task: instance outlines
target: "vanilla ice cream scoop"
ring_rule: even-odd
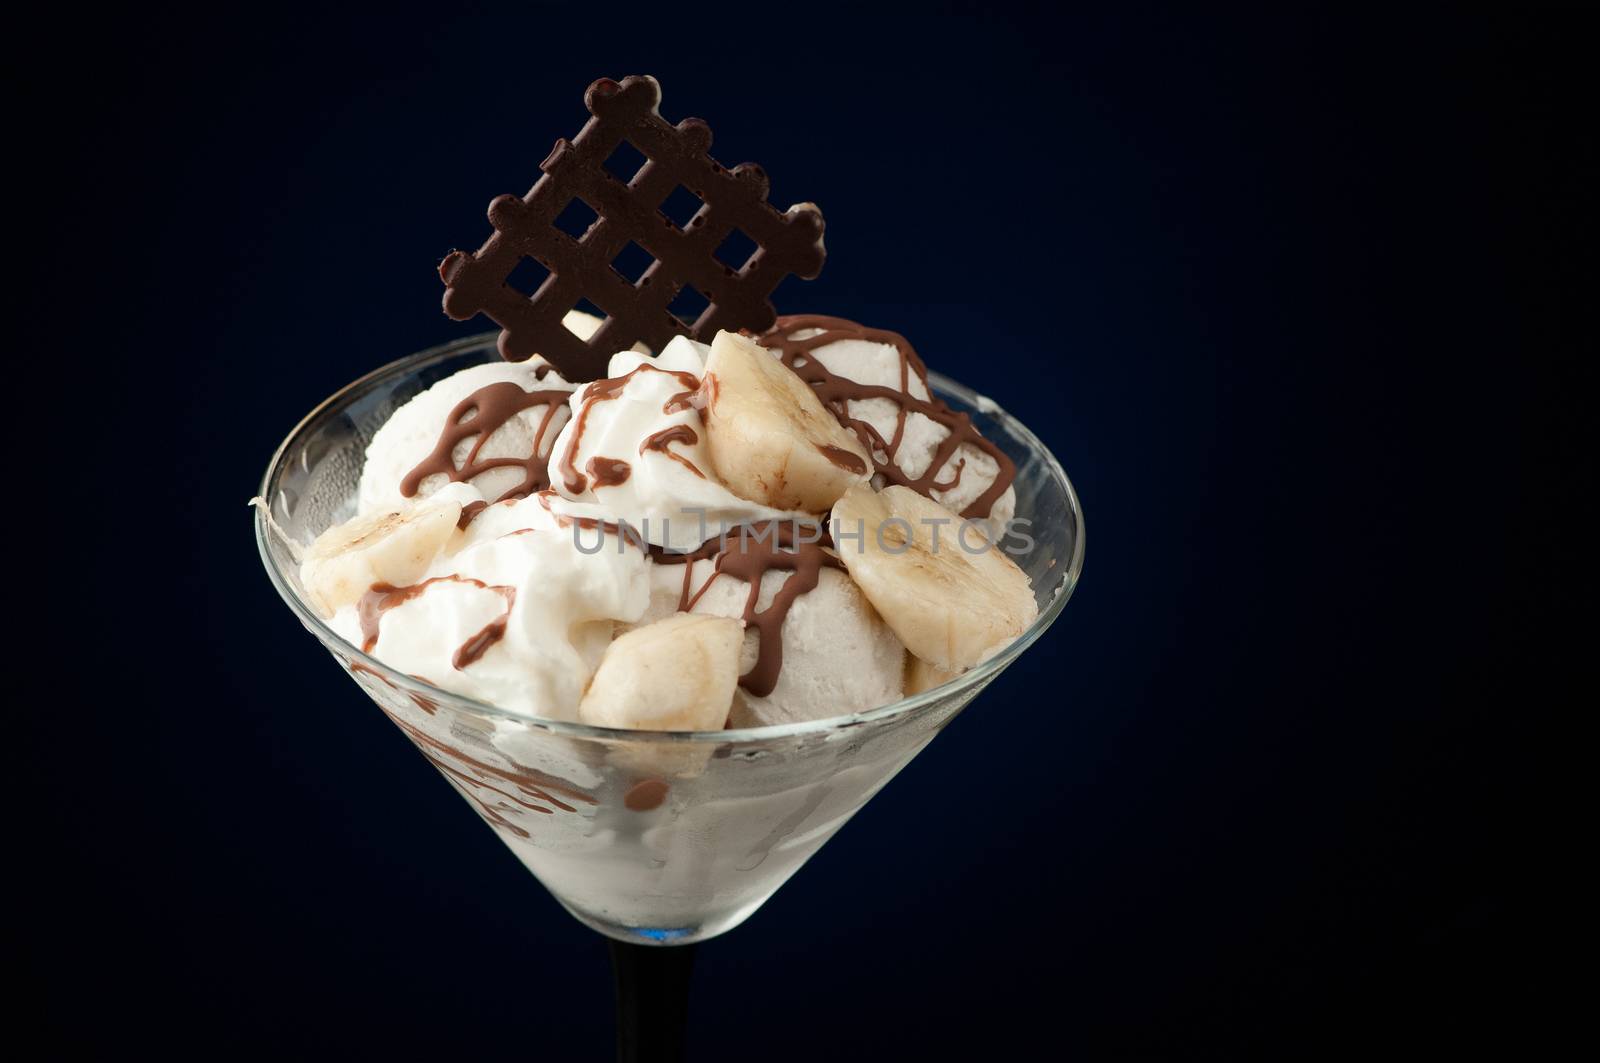
[[[511,493],[528,493],[545,487],[544,466],[568,415],[567,400],[573,387],[537,358],[521,363],[493,363],[467,368],[437,383],[397,410],[372,438],[359,486],[358,509],[362,514],[392,508],[412,498],[425,498],[454,480],[469,482],[489,502]]]
[[[565,403],[575,387],[538,356],[522,362],[498,362],[467,368],[437,383],[395,411],[369,444],[358,491],[358,512],[366,514],[397,507],[407,499],[426,498],[448,482],[472,483],[487,502],[530,494],[547,486],[545,469],[557,437],[570,414]],[[590,338],[602,323],[600,318],[574,309],[565,315],[563,325],[584,340]]]
[[[903,692],[905,649],[842,569],[818,568],[815,584],[782,603],[787,582],[798,577],[794,570],[779,567],[759,573],[760,592],[753,604],[750,600],[751,581],[741,575],[756,575],[733,564],[718,573],[716,556],[675,563],[658,559],[651,567],[651,600],[642,622],[669,615],[687,604],[689,612],[741,619],[776,618],[780,623],[747,626],[740,656],[741,687],[735,693],[730,726],[749,727],[797,722],[862,711],[899,699]],[[765,639],[777,639],[778,646],[762,645]],[[729,550],[737,550],[738,539],[730,539]],[[776,659],[777,667],[762,668]]]
[[[989,519],[997,536],[1015,514],[1014,465],[999,449],[982,437],[965,416],[953,412],[929,392],[925,365],[903,335],[823,315],[784,316],[760,341],[817,389],[820,398],[833,405],[842,422],[867,443],[878,471],[872,486],[880,488],[894,482],[910,487],[964,517]]]

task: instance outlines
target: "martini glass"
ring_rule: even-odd
[[[1041,612],[1028,630],[992,658],[944,686],[864,712],[787,725],[707,732],[634,732],[525,716],[434,687],[384,664],[334,633],[309,603],[298,576],[299,550],[323,530],[352,516],[365,449],[377,429],[407,400],[460,369],[498,359],[493,333],[457,341],[398,360],[357,380],[322,403],[289,434],[267,468],[254,521],[259,551],[272,582],[295,615],[571,915],[612,940],[618,987],[619,1053],[625,1060],[678,1058],[693,945],[735,927],[760,907],[798,868],[1057,618],[1078,581],[1085,549],[1079,501],[1059,464],[1034,434],[985,397],[932,372],[929,386],[1016,461],[1017,515],[1027,519],[1032,548],[1011,555],[1031,578]]]

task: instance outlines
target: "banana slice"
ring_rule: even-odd
[[[589,341],[604,322],[603,318],[573,308],[565,314],[562,321],[564,327],[585,342]],[[649,347],[642,342],[636,342],[630,350],[649,356],[652,352]]]
[[[975,530],[961,534],[961,520],[938,503],[897,484],[877,493],[866,487],[851,487],[832,509],[834,539],[849,573],[891,629],[915,656],[945,672],[958,672],[974,666],[1000,646],[1019,635],[1038,614],[1028,578],[999,548],[985,545]]]
[[[869,480],[872,465],[862,444],[823,405],[809,385],[763,347],[742,336],[724,331],[715,336],[705,367],[705,425],[710,462],[723,484],[741,497],[779,509],[821,512],[831,506],[848,487]]]
[[[434,559],[456,535],[461,506],[458,502],[430,499],[414,506],[361,516],[323,532],[307,549],[300,576],[309,598],[325,616],[332,616],[340,607],[357,602],[374,584],[409,585],[421,579]]]
[[[621,634],[608,648],[579,707],[579,720],[590,725],[645,730],[716,730],[725,727],[739,673],[739,659],[743,638],[743,623],[730,618],[697,614],[679,613]]]
[[[904,689],[906,696],[918,694],[944,684],[958,677],[958,673],[947,671],[925,661],[913,654],[907,652],[906,657],[904,680]]]

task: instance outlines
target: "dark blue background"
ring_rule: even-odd
[[[1520,932],[1502,878],[1514,855],[1517,715],[1549,559],[1515,550],[1555,446],[1538,390],[1574,347],[1551,274],[1577,200],[1577,137],[1558,109],[1577,81],[1559,22],[1466,16],[1053,16],[1031,11],[871,16],[803,6],[728,23],[698,4],[662,19],[525,6],[507,12],[370,19],[319,12],[246,21],[83,18],[37,45],[20,103],[41,197],[13,206],[57,395],[89,394],[111,408],[76,458],[120,491],[82,535],[105,568],[72,604],[92,646],[66,661],[41,760],[53,776],[36,840],[50,870],[27,954],[43,1017],[61,1042],[425,1052],[565,1060],[605,1057],[611,1006],[605,950],[545,893],[289,616],[258,567],[245,503],[277,441],[319,399],[379,363],[468,332],[439,313],[438,258],[484,238],[489,198],[527,189],[553,140],[582,124],[581,90],[594,76],[655,73],[668,117],[706,116],[723,162],[761,161],[780,205],[812,198],[826,210],[830,259],[820,281],[780,288],[780,310],[832,312],[907,332],[932,366],[979,385],[1040,432],[1077,482],[1090,527],[1085,581],[1056,627],[745,926],[700,950],[692,1038],[696,1059],[855,1059],[986,1048],[1013,1059],[1049,1043],[1089,1058],[1298,1052],[1310,1046],[1478,1043],[1510,1026],[1528,975],[1498,955]],[[128,552],[109,523],[131,509],[139,527]]]

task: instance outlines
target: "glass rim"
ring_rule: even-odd
[[[375,383],[402,369],[418,369],[454,355],[496,344],[498,333],[486,332],[451,341],[396,359],[359,377],[320,402],[292,428],[271,457],[257,493],[267,506],[252,506],[258,552],[276,590],[299,618],[323,643],[344,649],[346,656],[399,691],[481,716],[512,721],[562,737],[640,742],[752,744],[843,731],[913,713],[925,706],[989,681],[1032,645],[1060,614],[1078,585],[1085,552],[1085,525],[1077,492],[1056,457],[1030,429],[991,399],[936,371],[928,371],[930,388],[950,394],[1004,425],[1009,432],[1040,457],[1069,501],[1075,531],[1072,553],[1054,594],[1030,626],[997,653],[947,683],[865,711],[793,723],[711,731],[655,731],[605,727],[524,714],[446,690],[396,670],[340,636],[298,594],[269,551],[270,526],[263,508],[270,510],[269,486],[290,448],[308,427],[331,409],[352,400]]]

